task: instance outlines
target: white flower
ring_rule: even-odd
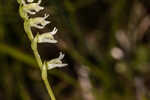
[[[45,8],[40,6],[41,0],[40,0],[36,3],[32,3],[26,4],[24,0],[22,0],[23,5],[23,9],[25,12],[33,15],[34,14],[36,14],[36,12],[40,12],[39,11],[44,9]],[[33,0],[28,0],[28,2],[33,2]]]
[[[52,32],[42,33],[44,34],[38,35],[38,43],[57,43],[57,40],[55,40],[53,35],[55,35],[57,31],[58,31],[56,27],[55,27]]]
[[[48,71],[49,70],[54,68],[59,67],[59,68],[67,66],[67,64],[65,64],[61,61],[64,57],[64,53],[63,55],[61,51],[59,57],[51,60],[47,62],[46,63]]]
[[[46,15],[45,13],[44,17],[40,17],[32,18],[29,19],[30,26],[33,27],[37,28],[42,29],[48,24],[50,23],[50,21],[46,21],[46,18],[50,15]]]

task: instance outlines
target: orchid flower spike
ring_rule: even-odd
[[[30,18],[29,21],[30,27],[34,27],[39,29],[43,29],[46,25],[50,23],[50,21],[46,21],[46,19],[49,15],[44,14],[46,15],[43,17]],[[39,24],[40,24],[40,25],[39,26]]]
[[[54,68],[59,67],[59,68],[67,66],[67,64],[66,64],[61,61],[64,57],[64,53],[63,55],[61,51],[59,57],[51,60],[47,62],[46,61],[47,69],[50,70]]]
[[[57,31],[57,28],[55,27],[52,32],[42,33],[44,34],[38,35],[38,43],[57,43],[57,40],[55,40],[53,35],[55,35]]]
[[[43,62],[39,53],[38,48],[38,43],[57,43],[57,40],[55,40],[54,36],[57,32],[58,30],[55,26],[54,29],[52,31],[41,34],[37,33],[36,36],[34,36],[31,28],[34,27],[34,28],[43,29],[46,25],[50,23],[50,21],[46,20],[49,16],[50,15],[46,14],[42,17],[37,17],[31,18],[30,15],[33,15],[40,11],[44,9],[45,8],[40,6],[42,0],[38,0],[36,1],[38,2],[34,3],[35,0],[18,0],[16,1],[20,4],[19,9],[19,13],[22,18],[23,18],[24,22],[24,26],[25,32],[26,32],[28,37],[31,42],[31,47],[34,53],[36,60],[41,71],[41,75],[43,80],[45,84],[49,94],[52,100],[56,100],[51,88],[48,81],[47,76],[47,70],[49,70],[58,67],[64,67],[68,65],[62,62],[64,55],[62,52],[60,52],[59,57],[52,59],[48,61],[45,61]]]
[[[25,12],[33,15],[40,11],[44,9],[45,8],[40,6],[41,0],[40,0],[36,3],[33,3],[32,4],[33,0],[29,0],[27,1],[31,3],[27,4],[24,2],[24,0],[22,0],[23,2],[23,9]]]

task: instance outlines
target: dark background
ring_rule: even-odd
[[[56,39],[60,42],[57,44],[39,44],[38,49],[43,60],[49,60],[58,56],[60,51],[62,51],[66,54],[64,59],[64,63],[68,63],[68,66],[64,68],[59,68],[48,71],[48,77],[54,91],[57,100],[150,100],[150,28],[150,0],[42,0],[42,5],[45,9],[37,14],[37,16],[43,16],[45,12],[50,15],[49,19],[52,23],[42,30],[32,29],[35,36],[37,32],[41,33],[51,31],[56,26],[59,31],[56,36]],[[0,100],[49,100],[49,96],[41,78],[41,74],[33,55],[32,49],[30,47],[30,42],[23,28],[23,21],[19,15],[18,11],[19,5],[16,0],[0,0]]]

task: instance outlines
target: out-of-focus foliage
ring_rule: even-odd
[[[43,44],[38,45],[39,50],[43,60],[48,60],[58,56],[58,52],[62,50],[66,53],[65,62],[69,63],[68,67],[61,69],[55,69],[48,72],[49,81],[52,85],[55,95],[58,100],[150,100],[150,60],[150,20],[150,0],[43,0],[42,4],[47,9],[43,12],[39,12],[38,16],[42,16],[45,12],[50,14],[49,20],[51,20],[52,24],[47,26],[47,28],[43,30],[32,29],[34,34],[38,32],[43,33],[52,30],[55,25],[60,30],[56,36],[57,40],[59,40],[59,44],[55,45],[51,44]],[[23,20],[19,17],[17,0],[0,0],[0,100],[49,100],[47,92],[41,80],[40,73],[30,48],[30,43],[23,29]]]

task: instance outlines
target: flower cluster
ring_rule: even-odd
[[[63,55],[61,51],[60,54],[58,58],[55,58],[49,61],[44,61],[43,63],[37,49],[37,44],[40,43],[56,43],[59,41],[55,40],[54,36],[57,32],[58,31],[56,27],[54,27],[54,29],[52,31],[40,34],[38,32],[34,38],[33,34],[31,30],[31,26],[32,27],[40,29],[43,29],[46,25],[50,23],[51,22],[46,20],[49,16],[50,15],[46,14],[42,17],[40,17],[30,18],[29,15],[33,15],[40,11],[44,9],[44,7],[40,6],[40,5],[42,1],[43,0],[38,0],[37,3],[34,3],[34,0],[26,0],[28,1],[22,0],[17,0],[20,5],[19,7],[19,11],[20,15],[24,20],[24,27],[26,33],[27,33],[29,40],[30,38],[31,43],[31,47],[34,53],[35,57],[42,72],[42,78],[43,80],[47,79],[47,70],[48,70],[58,67],[63,67],[68,65],[66,63],[65,65],[62,61],[63,57],[64,59],[64,53]]]
[[[29,18],[29,14],[35,14],[40,11],[44,9],[45,8],[40,6],[41,2],[41,0],[37,0],[39,1],[37,3],[33,3],[34,0],[27,0],[27,4],[26,1],[22,0],[18,0],[18,3],[20,3],[20,7],[22,10],[25,15],[26,13],[26,16],[23,16],[23,18],[26,17],[25,20],[26,18],[25,23],[28,25],[25,25],[25,29],[27,33],[28,34],[32,34],[33,33],[28,31],[31,31],[31,27],[34,27],[39,29],[43,29],[46,25],[50,23],[50,21],[45,20],[50,16],[46,14],[43,17]],[[55,40],[54,36],[57,32],[58,31],[56,27],[54,27],[54,28],[51,32],[41,33],[43,34],[38,34],[35,36],[36,38],[33,37],[33,40],[31,37],[32,41],[31,39],[32,43],[34,39],[37,39],[33,42],[40,43],[57,43],[57,40]],[[64,56],[65,55],[60,52],[60,56],[57,58],[51,60],[46,63],[46,64],[48,67],[48,69],[51,69],[57,67],[62,67],[67,65],[68,64],[63,64],[61,60],[62,60]],[[27,35],[29,36],[31,35]]]

